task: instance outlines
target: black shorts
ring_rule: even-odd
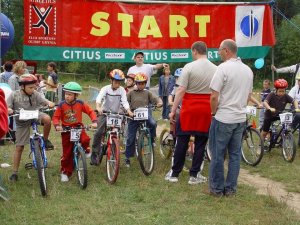
[[[277,116],[274,117],[268,118],[266,118],[264,119],[262,127],[262,131],[267,132],[268,132],[273,121],[275,121],[281,119]]]

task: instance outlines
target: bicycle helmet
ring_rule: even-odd
[[[175,77],[180,77],[180,76],[182,72],[182,68],[178,68],[178,70],[177,68],[174,74]]]
[[[274,82],[274,86],[276,89],[280,88],[284,89],[288,87],[288,82],[284,79],[278,79]]]
[[[77,94],[81,94],[82,90],[82,87],[76,82],[69,82],[65,84],[63,88],[63,90],[69,92]]]
[[[137,75],[134,74],[128,74],[127,73],[126,78],[131,78],[131,79],[135,80],[135,76]]]
[[[123,81],[125,78],[124,74],[121,70],[117,69],[115,69],[111,71],[109,75],[110,75],[110,78],[118,81]]]
[[[139,83],[143,82],[147,82],[148,77],[144,74],[144,73],[140,72],[136,74],[135,78],[135,82]]]
[[[36,75],[35,77],[33,74],[25,74],[20,76],[18,81],[19,85],[26,85],[33,84],[37,83],[38,79],[37,81]]]

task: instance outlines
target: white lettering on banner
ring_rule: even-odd
[[[207,56],[208,59],[215,59],[219,58],[218,53],[218,51],[214,50],[216,51],[208,51]]]
[[[144,57],[145,61],[149,60],[154,61],[154,60],[156,61],[163,60],[167,60],[168,58],[167,52],[144,52]],[[132,60],[134,60],[134,54],[132,57]]]
[[[179,59],[188,58],[189,57],[189,53],[171,53],[171,59]]]
[[[84,60],[86,59],[91,60],[99,60],[101,58],[100,53],[100,51],[91,51],[73,50],[67,50],[63,51],[63,58],[66,59],[74,59],[79,60],[77,59]]]
[[[108,59],[125,59],[125,53],[105,53],[105,58]]]

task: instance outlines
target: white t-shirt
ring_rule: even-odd
[[[293,87],[290,91],[288,95],[290,96],[299,103],[300,103],[300,88],[298,84],[297,83],[297,85]],[[296,82],[298,83],[298,81]]]
[[[127,71],[127,75],[130,74],[135,74],[139,72],[141,72],[147,75],[148,78],[146,86],[148,88],[150,88],[150,80],[151,76],[157,72],[156,68],[155,70],[155,65],[149,64],[144,64],[141,66],[136,66],[136,65],[129,68],[128,73]]]
[[[210,94],[211,92],[209,86],[215,72],[217,68],[218,67],[207,59],[199,59],[187,64],[183,67],[183,69],[181,75],[178,79],[177,84],[186,88],[186,93],[203,94]]]
[[[249,94],[252,93],[253,85],[253,73],[249,67],[242,62],[240,58],[232,58],[218,66],[210,85],[210,88],[215,91],[219,92],[219,100],[216,114],[215,119],[223,123],[240,123],[246,121],[246,108]]]
[[[290,66],[276,69],[276,72],[279,73],[289,73],[293,74],[295,73],[297,68],[297,64]],[[299,76],[300,76],[300,66],[299,69],[298,68],[297,73],[295,77],[295,86],[299,86],[296,84],[298,83],[296,77]]]

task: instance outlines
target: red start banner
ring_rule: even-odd
[[[201,40],[206,43],[211,52],[210,59],[218,58],[214,51],[219,47],[221,41],[228,38],[236,40],[243,58],[256,58],[265,56],[269,47],[275,45],[275,38],[270,6],[266,4],[244,5],[220,5],[170,4],[130,3],[84,0],[24,0],[25,29],[24,36],[24,57],[37,60],[87,61],[130,61],[135,51],[142,50],[149,53],[149,61],[156,61],[155,53],[160,55],[161,61],[190,61],[190,55],[189,50],[193,42]],[[255,50],[253,53],[249,47]]]

